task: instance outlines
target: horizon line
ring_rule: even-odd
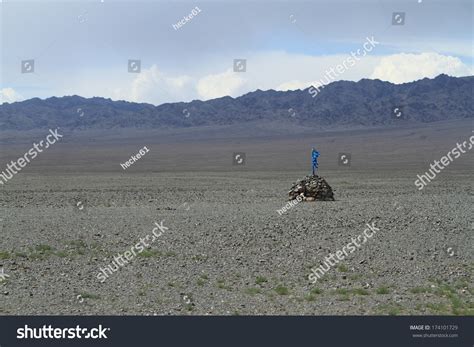
[[[260,91],[263,92],[299,92],[307,90],[311,88],[317,88],[316,86],[310,85],[306,88],[302,89],[296,89],[278,90],[272,89],[262,90],[258,88],[235,97],[228,95],[206,100],[195,99],[188,101],[167,102],[159,104],[154,104],[146,102],[129,101],[121,99],[115,100],[109,97],[96,96],[88,97],[84,97],[76,94],[59,96],[50,96],[45,98],[35,97],[19,101],[15,101],[10,103],[5,101],[0,106],[0,107],[6,104],[11,105],[17,103],[21,103],[37,99],[44,101],[55,98],[57,99],[62,98],[69,98],[76,97],[89,100],[95,98],[107,100],[114,102],[121,102],[135,104],[143,104],[157,107],[169,104],[173,104],[199,102],[206,102],[226,98],[237,99],[246,95]],[[324,88],[338,82],[359,83],[365,80],[374,81],[378,81],[380,82],[398,86],[415,83],[424,80],[434,80],[442,76],[446,76],[450,78],[460,79],[474,77],[474,75],[460,76],[451,76],[445,73],[442,73],[432,78],[426,77],[416,80],[410,82],[398,83],[377,79],[363,78],[357,81],[343,80],[343,79],[330,82],[330,83],[317,87],[319,88],[323,87]]]

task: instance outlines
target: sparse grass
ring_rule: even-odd
[[[139,255],[137,256],[145,258],[155,257],[159,257],[163,254],[160,251],[152,249],[145,249],[141,252],[137,254]]]
[[[377,295],[378,294],[385,295],[385,294],[389,294],[390,292],[390,291],[388,287],[381,287],[376,290]]]
[[[367,295],[371,294],[365,289],[361,288],[355,288],[357,289],[353,289],[351,292],[356,295]]]
[[[85,254],[88,247],[84,240],[80,239],[76,240],[69,241],[68,244],[70,247],[73,254],[85,255],[83,254]]]
[[[430,303],[425,306],[434,314],[441,314],[445,315],[449,314],[458,315],[474,315],[474,304],[471,302],[465,302],[463,299],[464,296],[458,294],[458,290],[467,288],[467,291],[472,294],[467,283],[462,281],[452,285],[437,279],[430,281],[436,283],[434,288],[419,287],[413,288],[410,291],[415,294],[424,293],[432,293],[439,297],[443,298],[448,301],[444,303]]]
[[[383,305],[379,306],[379,309],[382,314],[386,314],[391,315],[393,316],[402,314],[403,310],[402,306],[398,304],[390,304],[386,305]]]
[[[0,251],[0,260],[7,259],[9,259],[11,256],[11,254],[7,251]]]
[[[285,287],[281,285],[279,285],[275,288],[275,292],[280,295],[287,295],[289,294],[289,290]]]
[[[310,294],[315,295],[323,294],[321,293],[324,291],[318,288],[313,288],[310,290]]]
[[[29,248],[30,254],[27,256],[32,259],[43,259],[50,256],[54,254],[55,249],[51,246],[44,244],[39,244],[32,248],[31,247]]]
[[[208,258],[208,256],[203,254],[197,254],[192,257],[193,260],[200,262],[206,261]]]
[[[438,287],[433,290],[433,293],[438,296],[449,300],[446,310],[440,313],[446,314],[450,312],[455,315],[474,315],[474,303],[468,302],[463,301],[462,296],[460,297],[457,292],[457,290],[467,288],[468,293],[472,294],[472,292],[469,288],[468,284],[464,281],[459,282],[454,285],[450,285],[439,280],[435,282],[438,284]],[[432,306],[433,312],[438,307]]]
[[[427,287],[415,287],[410,289],[410,292],[414,294],[426,293],[430,293],[431,291],[431,289]]]
[[[345,294],[340,296],[336,299],[339,301],[350,301],[350,299],[349,295]]]
[[[265,277],[261,276],[257,276],[255,282],[258,285],[260,285],[264,283],[268,282],[268,281]]]
[[[430,303],[426,304],[426,307],[431,310],[432,313],[437,314],[445,314],[449,311],[447,305],[442,303]]]
[[[447,284],[441,284],[440,286],[434,289],[434,293],[439,296],[444,297],[448,297],[452,294],[456,294],[456,289]]]
[[[73,240],[68,242],[68,246],[69,245],[73,248],[77,249],[78,248],[87,248],[87,245],[84,240],[80,239],[76,240]]]
[[[365,289],[361,288],[348,289],[344,288],[339,288],[334,291],[335,295],[336,294],[344,296],[355,295],[367,295],[371,294]]]
[[[321,289],[317,288],[313,288],[310,290],[310,294],[305,297],[306,300],[309,301],[315,301],[317,296],[318,295],[322,294],[323,291]]]
[[[141,286],[140,287],[138,291],[138,295],[141,296],[146,296],[146,295],[148,292],[150,288],[150,285],[149,284],[145,284]]]
[[[469,293],[474,295],[474,291],[470,283],[464,280],[460,280],[462,281],[458,281],[455,285],[455,288],[460,290],[462,289],[466,289]]]
[[[451,306],[451,310],[454,315],[474,315],[474,307],[473,303],[464,303],[458,296],[454,294],[450,294],[449,297]]]
[[[66,251],[56,251],[55,254],[59,257],[67,257],[67,255],[68,255]]]
[[[197,282],[197,283],[199,286],[203,286],[208,280],[209,279],[208,275],[204,274],[201,274],[198,279]]]
[[[248,288],[246,288],[245,292],[248,294],[253,295],[260,294],[262,292],[260,288],[252,287]]]
[[[349,271],[347,267],[343,264],[342,264],[337,267],[337,268],[339,272],[347,272]]]
[[[343,295],[347,295],[349,294],[349,290],[344,288],[339,288],[334,291],[336,294]]]
[[[451,312],[455,315],[472,316],[474,315],[474,303],[472,302],[464,302],[461,298],[454,294],[450,294],[449,296]]]
[[[437,283],[435,284],[439,285],[443,283],[442,280],[438,279],[439,278],[429,277],[428,280],[430,282]]]
[[[230,292],[231,288],[230,287],[226,285],[224,280],[220,279],[218,281],[217,279],[218,288],[221,289],[229,290]]]
[[[64,250],[58,250],[50,245],[42,244],[37,245],[33,247],[28,247],[28,252],[23,252],[17,251],[12,254],[12,256],[24,258],[37,259],[41,260],[53,255],[64,258],[75,254],[84,255],[87,248],[87,246],[84,241],[80,240],[75,240],[67,243],[71,248]]]
[[[393,316],[400,315],[402,313],[402,309],[399,307],[394,306],[390,308],[389,308],[387,312],[389,316],[390,315]]]
[[[36,246],[35,247],[35,251],[42,253],[46,253],[51,252],[55,249],[54,248],[48,245],[44,244],[40,244]]]

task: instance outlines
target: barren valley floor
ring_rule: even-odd
[[[0,190],[0,266],[9,277],[0,283],[0,314],[159,314],[275,315],[458,314],[473,314],[473,265],[472,174],[465,170],[446,169],[422,191],[418,191],[413,182],[420,170],[406,171],[367,171],[342,168],[320,173],[334,189],[336,202],[301,202],[281,216],[276,212],[287,203],[287,192],[293,183],[305,175],[304,171],[247,171],[151,173],[78,173],[18,174]],[[307,280],[311,267],[319,265],[326,256],[339,250],[365,229],[365,223],[374,223],[380,230],[357,250],[331,269],[314,285]],[[162,222],[168,229],[150,246],[101,283],[97,277],[100,269],[112,263],[114,255],[126,252]]]

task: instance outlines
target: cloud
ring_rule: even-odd
[[[186,93],[186,89],[192,89],[189,86],[192,80],[189,76],[183,75],[174,77],[170,77],[159,69],[155,64],[147,69],[142,69],[140,73],[133,79],[131,83],[125,83],[125,87],[113,89],[113,98],[126,100],[136,102],[145,102],[154,104],[158,104],[166,101],[170,102],[175,101],[181,101],[181,99]]]
[[[149,68],[142,68],[141,72],[132,76],[133,80],[127,79],[115,80],[111,79],[110,83],[105,84],[98,82],[89,87],[94,89],[94,93],[103,96],[110,97],[115,100],[124,100],[136,102],[145,102],[157,105],[164,102],[175,102],[180,101],[187,96],[192,88],[191,84],[192,78],[186,75],[176,76],[170,76],[161,70],[154,64]]]
[[[240,73],[233,72],[230,68],[228,70],[222,73],[218,74],[213,74],[200,78],[196,86],[197,92],[202,99],[206,100],[220,97],[228,95],[231,96],[237,96],[237,93],[242,87],[245,83],[245,80],[239,76]]]
[[[384,80],[394,83],[403,83],[415,81],[427,77],[432,78],[442,73],[452,76],[463,76],[470,75],[474,72],[457,57],[443,55],[436,53],[427,52],[419,54],[411,54],[403,53],[382,57],[380,61],[369,78]]]
[[[21,95],[12,88],[4,88],[0,89],[0,104],[7,103],[12,103],[18,101],[20,101],[24,99]]]
[[[320,86],[324,86],[331,83],[332,82],[338,80],[336,79],[332,80],[328,77],[324,77],[324,78],[320,80],[308,81],[293,80],[291,81],[285,82],[277,86],[275,89],[279,91],[298,90],[298,89],[303,90],[308,88],[311,86],[319,87]]]
[[[311,82],[304,82],[297,80],[292,80],[283,83],[277,86],[276,89],[277,90],[285,91],[290,90],[304,89],[308,88],[311,84]]]
[[[281,91],[301,89],[305,89],[311,86],[325,85],[338,80],[343,80],[356,81],[367,77],[373,70],[380,60],[380,56],[368,55],[359,58],[359,60],[354,60],[355,64],[346,64],[347,68],[345,68],[339,73],[336,71],[338,66],[344,64],[350,56],[350,54],[342,54],[318,56],[286,54],[273,55],[271,64],[279,64],[272,69],[279,72],[277,75],[281,80],[274,80],[275,85],[271,87]],[[274,78],[269,75],[268,78]]]
[[[454,76],[472,75],[473,70],[471,65],[464,63],[456,57],[434,53],[380,55],[370,54],[360,58],[352,67],[349,63],[342,73],[332,73],[329,80],[328,72],[347,60],[350,54],[314,55],[281,51],[260,51],[255,53],[245,52],[241,54],[247,59],[247,72],[236,73],[232,71],[232,57],[217,57],[215,61],[181,67],[177,70],[167,70],[163,67],[156,65],[147,66],[138,74],[128,73],[122,66],[105,69],[79,71],[65,80],[59,74],[51,77],[51,81],[62,81],[53,89],[47,91],[41,90],[44,95],[35,95],[29,90],[15,97],[15,92],[10,88],[5,89],[3,100],[12,102],[19,99],[23,96],[30,97],[38,96],[43,97],[69,95],[75,94],[87,97],[98,96],[135,102],[145,102],[157,105],[169,102],[188,102],[195,99],[207,100],[228,95],[235,97],[257,89],[295,90],[339,80],[358,81],[363,78],[376,78],[397,83],[408,82],[426,77],[432,78],[442,73]]]
[[[465,39],[452,37],[446,38],[422,38],[413,38],[407,41],[405,37],[394,37],[398,40],[389,39],[383,42],[385,46],[397,52],[406,52],[408,51],[413,53],[434,52],[447,55],[452,55],[460,57],[464,57],[468,59],[473,57],[472,40],[469,36]]]

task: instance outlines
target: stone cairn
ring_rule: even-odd
[[[307,176],[303,179],[296,182],[293,186],[289,192],[289,200],[294,200],[299,196],[305,201],[335,201],[332,189],[329,185],[325,180],[325,179],[317,175],[313,175],[311,176]]]

